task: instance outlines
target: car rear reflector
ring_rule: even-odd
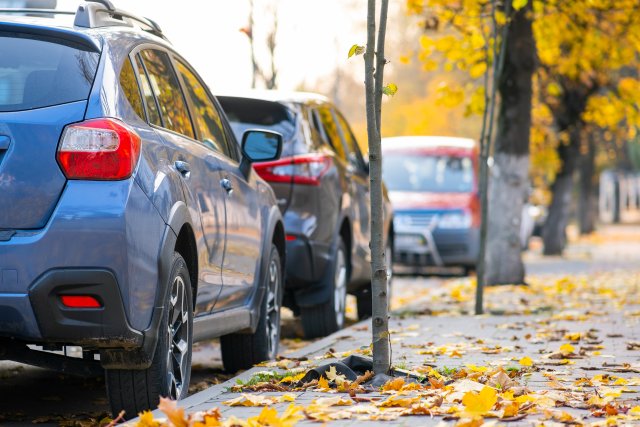
[[[131,176],[138,162],[140,151],[140,138],[131,128],[119,120],[110,118],[102,118],[69,125],[64,129],[58,150],[57,159],[67,179],[104,180],[118,180],[125,179]]]
[[[270,162],[255,163],[253,166],[256,172],[267,182],[280,183],[288,183],[317,186],[320,185],[321,178],[328,172],[332,164],[332,160],[330,156],[323,154],[311,154],[284,158]]]
[[[96,298],[92,296],[88,295],[61,295],[60,299],[63,305],[68,308],[101,308],[102,306],[101,302]]]

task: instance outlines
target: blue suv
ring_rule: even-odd
[[[157,405],[160,395],[179,399],[187,395],[193,341],[220,337],[224,366],[233,371],[276,356],[279,341],[285,242],[283,223],[271,188],[252,169],[251,162],[277,160],[283,147],[281,134],[258,130],[246,131],[239,146],[219,105],[193,68],[174,50],[153,21],[128,14],[105,0],[83,3],[76,12],[8,10],[0,11],[0,357],[74,373],[102,372],[106,374],[107,392],[114,414],[124,409],[128,418]],[[82,346],[83,358],[69,358],[59,353],[68,346]]]

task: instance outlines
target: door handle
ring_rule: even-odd
[[[190,167],[189,163],[182,161],[176,161],[174,164],[176,169],[183,177],[188,178],[190,177]]]
[[[225,178],[221,180],[220,183],[222,187],[227,193],[227,194],[231,195],[233,191],[233,187],[232,182],[227,178]]]
[[[4,135],[0,135],[0,151],[9,150],[10,140],[9,136]]]

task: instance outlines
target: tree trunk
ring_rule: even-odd
[[[386,374],[390,371],[391,358],[389,329],[387,275],[384,253],[385,249],[383,197],[382,188],[382,161],[380,128],[382,85],[383,81],[384,57],[384,47],[388,4],[388,0],[381,0],[380,23],[378,33],[378,42],[376,47],[375,0],[368,0],[367,27],[367,44],[364,56],[365,68],[366,110],[369,153],[370,192],[371,196],[371,238],[370,245],[371,251],[372,293],[372,340],[373,368],[375,374]]]
[[[566,230],[570,217],[574,173],[578,165],[583,127],[582,116],[589,96],[597,90],[596,84],[590,87],[578,82],[574,82],[567,79],[560,79],[563,92],[560,104],[553,112],[555,121],[559,131],[569,131],[569,143],[558,145],[558,152],[562,165],[551,188],[552,194],[552,200],[543,230],[544,255],[561,255],[567,243]]]
[[[598,214],[598,205],[597,190],[598,184],[595,169],[595,140],[594,142],[595,133],[591,133],[588,137],[587,148],[586,152],[581,156],[580,163],[580,186],[579,215],[580,233],[583,235],[589,234],[595,231],[595,227]]]
[[[565,145],[561,144],[559,148],[559,152],[562,165],[560,172],[556,175],[556,179],[551,188],[553,196],[551,204],[548,211],[548,215],[543,229],[544,255],[561,255],[565,249],[567,241],[566,230],[570,217],[574,173],[578,163],[581,130],[577,125],[571,130],[569,144]]]
[[[528,187],[529,143],[530,137],[532,94],[532,78],[535,67],[535,47],[532,30],[529,5],[515,13],[508,30],[504,68],[501,74],[498,87],[501,99],[494,153],[494,165],[490,174],[489,189],[489,208],[485,280],[487,285],[518,283],[524,283],[524,267],[521,256],[520,227],[523,205]]]
[[[255,54],[255,48],[253,35],[254,25],[254,0],[249,0],[250,9],[248,30],[247,35],[249,37],[252,68],[252,75],[251,88],[254,89],[256,88],[257,78],[259,73],[258,68],[257,60]]]

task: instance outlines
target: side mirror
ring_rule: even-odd
[[[251,164],[255,162],[263,162],[277,160],[280,156],[282,151],[283,139],[281,134],[274,132],[262,130],[255,130],[251,129],[244,132],[241,145],[243,158],[240,167],[244,175],[249,176]]]

